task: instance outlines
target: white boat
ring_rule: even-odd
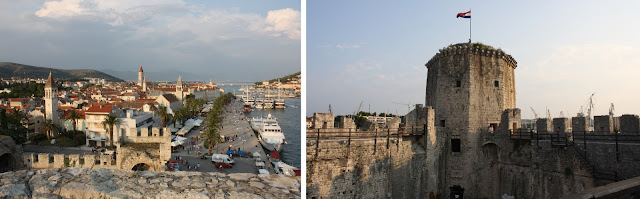
[[[300,170],[295,167],[286,164],[286,163],[279,161],[277,162],[272,162],[276,174],[279,174],[289,176],[295,176],[299,175],[300,171]],[[297,170],[297,174],[296,172]]]
[[[283,99],[275,99],[275,108],[278,109],[282,109],[286,108],[285,104],[285,100]]]
[[[281,93],[280,86],[278,86],[278,97],[279,98],[275,99],[274,104],[275,102],[275,108],[278,109],[282,109],[286,108],[285,104],[285,100],[280,98],[281,97]]]
[[[257,98],[255,101],[255,105],[254,107],[258,109],[263,109],[264,107],[264,99],[260,98]]]
[[[282,149],[281,145],[285,143],[285,137],[279,125],[278,124],[277,119],[272,117],[271,114],[268,114],[267,118],[252,118],[252,128],[258,132],[258,139],[262,146],[268,150],[272,150],[281,151]]]
[[[273,109],[274,107],[274,101],[275,100],[271,99],[268,98],[264,100],[264,104],[263,108],[266,109]]]

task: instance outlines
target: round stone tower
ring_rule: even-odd
[[[482,190],[474,190],[474,184],[483,183],[483,179],[479,179],[477,164],[483,157],[482,151],[486,143],[485,134],[490,134],[491,129],[498,132],[498,128],[509,129],[514,127],[500,126],[504,110],[516,108],[514,76],[514,70],[517,65],[516,61],[509,55],[498,49],[478,43],[460,43],[443,48],[424,65],[428,68],[425,106],[430,106],[434,109],[435,115],[433,122],[436,129],[436,136],[435,140],[437,147],[430,157],[434,162],[437,178],[433,189],[437,189],[438,195],[449,197],[450,187],[459,186],[466,189],[465,195],[478,195]]]

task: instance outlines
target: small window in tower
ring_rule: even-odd
[[[461,152],[461,144],[460,139],[451,139],[451,148],[452,152]]]
[[[495,87],[499,87],[499,81],[494,81],[494,85]]]
[[[456,87],[461,87],[461,82],[462,81],[458,80],[456,82]]]
[[[440,126],[443,127],[445,127],[445,120],[441,120],[440,122]]]

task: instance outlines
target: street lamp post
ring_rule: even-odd
[[[243,144],[243,148],[242,146],[243,150],[244,152],[245,150],[244,145],[246,141],[247,140],[242,140]]]

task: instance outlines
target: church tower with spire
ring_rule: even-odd
[[[49,75],[49,76],[44,88],[45,94],[44,93],[45,107],[45,113],[46,119],[50,119],[55,123],[53,124],[58,124],[58,117],[57,113],[58,105],[58,91],[57,87],[53,81],[51,71]]]
[[[145,92],[147,92],[147,86],[146,81],[147,83],[146,77],[143,77],[142,87],[142,91]]]
[[[183,89],[183,85],[182,81],[181,76],[179,76],[176,86],[176,97],[178,97],[182,102],[184,95]]]
[[[138,73],[138,85],[142,87],[143,85],[144,80],[145,82],[144,78],[144,74],[142,66],[141,65]]]

